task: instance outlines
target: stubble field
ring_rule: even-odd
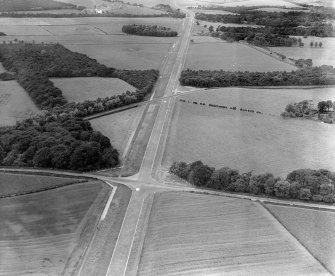
[[[16,121],[19,121],[30,117],[39,113],[38,109],[24,90],[16,81],[0,81],[0,126],[15,125]]]
[[[199,42],[196,37],[193,44],[191,42],[184,69],[203,70],[214,70],[235,71],[248,71],[267,72],[276,70],[277,71],[291,71],[296,69],[294,66],[281,62],[243,44],[237,43],[228,43],[224,41],[208,37],[206,42],[202,38]]]
[[[108,196],[110,190],[97,181],[72,185],[48,191],[33,194],[2,199],[0,201],[0,217],[1,221],[0,232],[0,275],[25,275],[29,274],[36,275],[70,275],[75,272],[87,247]]]
[[[322,266],[286,232],[280,224],[259,204],[243,200],[205,195],[171,192],[166,192],[155,196],[138,271],[138,275],[241,275],[245,274],[252,275],[328,275]]]
[[[88,181],[84,179],[73,178],[59,177],[52,176],[32,175],[26,174],[4,173],[0,173],[0,197],[9,196],[8,195],[29,193],[46,189],[51,189],[55,187],[63,186],[75,183]]]
[[[304,47],[272,47],[273,51],[284,55],[289,58],[300,59],[300,58],[305,59],[312,59],[314,66],[329,65],[335,66],[335,57],[333,53],[335,48],[335,38],[331,37],[319,38],[321,37],[309,37],[305,38],[296,36],[296,38],[301,38],[303,43],[304,43]],[[310,42],[322,42],[322,47],[310,47]]]
[[[140,106],[135,108],[134,108],[102,117],[96,119],[90,120],[90,122],[95,130],[99,131],[103,134],[108,137],[113,145],[119,152],[121,157],[123,157],[124,152],[128,144],[129,138],[133,136],[142,114],[144,110],[145,106]]]
[[[114,95],[119,95],[124,93],[128,91],[132,92],[136,91],[136,88],[120,79],[116,78],[104,78],[92,77],[86,78],[55,78],[51,79],[55,86],[59,88],[62,92],[64,96],[68,101],[81,102],[88,100],[94,100],[100,98],[110,97]]]
[[[335,229],[335,212],[313,210],[309,209],[293,208],[268,204],[267,207],[271,212],[306,248],[334,274],[335,272],[335,239],[334,235]]]
[[[192,162],[198,160],[218,168],[227,166],[244,172],[253,171],[253,173],[272,173],[276,176],[286,177],[286,174],[293,170],[303,168],[335,170],[335,143],[333,137],[335,137],[335,128],[331,125],[318,122],[304,120],[284,119],[278,116],[271,116],[223,109],[178,102],[173,119],[163,160],[163,167],[168,168],[173,161],[181,161]]]

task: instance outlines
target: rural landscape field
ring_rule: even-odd
[[[335,125],[335,7],[330,0],[72,0],[0,0],[0,275],[74,275],[78,276],[191,275],[305,275],[318,276],[335,274]]]

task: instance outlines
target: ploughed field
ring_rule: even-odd
[[[140,106],[135,108],[130,109],[120,112],[98,118],[90,120],[91,125],[95,130],[100,131],[104,135],[108,137],[113,145],[118,151],[120,153],[120,157],[123,157],[125,151],[128,145],[129,139],[134,136],[136,129],[142,114],[144,110],[145,106]]]
[[[194,42],[189,44],[190,45],[184,69],[203,70],[214,70],[235,71],[267,72],[274,71],[291,71],[296,69],[295,67],[286,63],[282,62],[241,43],[229,43],[222,40],[209,37],[206,39],[194,37]]]
[[[0,81],[0,126],[15,125],[16,121],[20,121],[28,118],[39,113],[38,109],[24,90],[16,81]],[[3,69],[1,65],[0,73]]]
[[[123,18],[101,17],[80,17],[78,18],[0,18],[0,31],[4,32],[8,35],[0,38],[0,43],[16,39],[31,42],[59,43],[73,51],[85,54],[108,66],[120,69],[158,69],[160,66],[165,56],[171,48],[177,38],[144,37],[122,34],[122,26],[126,24],[144,24],[165,26],[177,31],[180,29],[182,20],[170,18]]]
[[[302,168],[335,170],[335,143],[333,137],[335,137],[335,126],[319,122],[295,119],[283,119],[279,116],[272,116],[231,110],[187,103],[177,102],[163,159],[163,167],[167,168],[175,161],[191,162],[200,160],[209,165],[217,168],[226,167],[237,169],[241,172],[266,173],[272,173],[276,176],[286,177],[286,174],[296,169]],[[208,102],[215,102],[215,98],[208,97]]]
[[[107,78],[91,77],[87,78],[83,77],[77,78],[55,78],[51,79],[55,86],[59,88],[62,92],[65,98],[70,102],[82,102],[86,100],[94,100],[100,98],[110,97],[114,95],[120,95],[128,91],[132,92],[136,91],[136,88],[122,80],[117,78]]]
[[[0,199],[0,218],[1,222],[0,231],[0,275],[69,275],[76,272],[78,267],[102,212],[110,190],[97,180],[84,183],[71,185],[47,191],[26,195]]]
[[[327,211],[320,211],[309,209],[295,208],[268,204],[267,207],[270,211],[290,232],[293,235],[330,271],[334,274],[335,272],[335,239],[334,235],[335,227],[335,213]]]
[[[318,37],[308,37],[306,38],[298,36],[294,36],[297,38],[301,38],[303,43],[304,43],[304,47],[270,47],[273,51],[284,55],[288,58],[299,59],[312,59],[314,66],[329,65],[335,66],[335,58],[334,54],[335,42],[335,37],[324,37],[326,38]],[[311,42],[316,43],[322,42],[322,47],[311,47],[310,44]]]
[[[325,269],[258,203],[237,199],[223,197],[186,193],[166,192],[155,196],[138,271],[138,275],[241,275],[245,274],[252,275],[327,275]]]

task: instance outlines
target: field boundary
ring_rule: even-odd
[[[294,238],[314,259],[331,275],[335,275],[326,267],[324,263],[320,260],[304,245],[302,241],[299,240],[294,234],[290,232],[288,228],[283,224],[281,222],[275,214],[268,208],[267,207],[263,202],[259,202],[259,203],[273,218],[275,220]]]

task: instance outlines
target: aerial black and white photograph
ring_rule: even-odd
[[[0,0],[0,276],[255,276],[335,276],[335,0]]]

